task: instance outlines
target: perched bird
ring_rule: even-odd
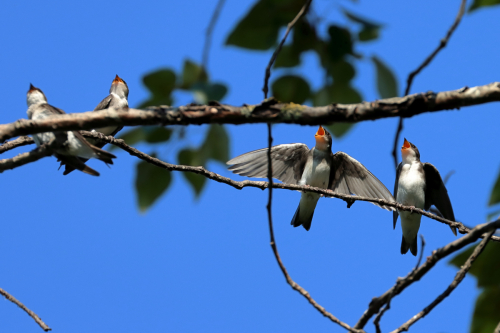
[[[117,75],[114,80],[113,80],[109,91],[109,95],[101,101],[93,111],[97,111],[104,110],[109,108],[120,109],[128,110],[128,98],[129,90],[126,82]],[[124,126],[110,126],[108,127],[100,128],[93,130],[102,133],[107,136],[113,136],[119,132]],[[96,146],[100,148],[104,147],[105,143],[89,138],[88,141]],[[66,175],[73,171],[75,168],[70,165],[65,165],[65,170],[62,175]],[[82,162],[85,163],[88,159],[81,158]],[[61,162],[61,166],[66,163]]]
[[[455,221],[453,209],[446,188],[438,171],[431,163],[421,163],[418,148],[413,144],[409,142],[405,139],[401,150],[403,159],[397,169],[394,191],[394,197],[398,203],[405,205],[427,210],[433,205],[437,208],[442,215],[448,220]],[[415,257],[417,254],[417,236],[422,215],[407,211],[399,211],[401,218],[402,231],[401,254],[407,254],[408,248]],[[395,229],[398,216],[398,211],[393,211],[393,226]],[[450,227],[456,237],[457,232],[455,227]]]
[[[61,161],[68,165],[85,173],[95,176],[99,176],[99,173],[86,165],[82,162],[81,158],[96,158],[108,164],[113,164],[112,158],[116,158],[116,156],[97,147],[88,142],[78,131],[57,131],[34,134],[33,138],[37,146],[54,142],[54,140],[59,144],[59,148],[55,151],[54,155]],[[36,120],[49,118],[55,115],[65,114],[64,111],[47,103],[47,99],[43,92],[39,89],[30,84],[30,88],[27,94],[27,100],[28,108],[27,113],[29,119]]]
[[[276,145],[271,148],[271,156],[273,172],[273,177],[285,183],[290,184],[306,185],[333,190],[341,194],[352,194],[374,198],[383,199],[394,203],[394,199],[388,189],[371,173],[359,162],[345,153],[339,152],[332,154],[331,148],[332,140],[330,133],[320,126],[315,136],[316,144],[314,148],[310,149],[304,144],[300,143]],[[263,178],[267,177],[268,167],[267,147],[247,153],[234,158],[227,162],[230,170],[237,174],[244,176]],[[321,194],[305,192],[301,196],[300,202],[291,223],[295,227],[302,225],[306,230],[310,229],[315,208]],[[376,205],[388,210],[394,210],[394,208],[374,203]]]

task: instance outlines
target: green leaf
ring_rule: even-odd
[[[490,198],[488,205],[491,206],[496,204],[500,202],[500,172],[493,188],[491,193]]]
[[[207,152],[207,157],[218,161],[224,164],[229,160],[229,137],[226,130],[224,126],[217,124],[212,124],[209,129],[205,141],[200,150],[206,152]]]
[[[342,8],[342,10],[345,16],[349,19],[354,22],[362,25],[362,29],[358,32],[358,39],[361,41],[369,41],[375,39],[379,37],[379,31],[382,25],[369,20],[352,13]]]
[[[171,93],[175,87],[176,77],[175,73],[169,69],[161,69],[143,77],[143,82],[148,89],[152,95],[150,99],[142,103],[138,108],[144,108],[148,106],[157,105],[170,105],[174,103],[171,97]]]
[[[355,69],[352,65],[352,64],[344,60],[341,60],[332,64],[330,67],[330,72],[333,78],[336,83],[347,83],[354,78],[355,74]]]
[[[185,165],[200,166],[204,166],[205,162],[204,158],[199,151],[192,149],[184,149],[179,152],[178,159],[180,164]],[[204,186],[206,181],[206,177],[189,172],[182,172],[183,175],[188,181],[194,190],[196,197],[199,197]]]
[[[314,27],[310,25],[310,24],[307,20],[301,19],[295,25],[293,29],[293,34],[292,45],[300,52],[298,53],[302,52],[315,49],[319,41]]]
[[[370,41],[378,38],[379,36],[379,29],[373,28],[365,28],[360,31],[359,30],[358,37],[359,41]]]
[[[286,25],[292,20],[303,5],[303,1],[299,0],[259,0],[250,10],[247,14],[230,33],[226,41],[226,45],[232,45],[244,48],[258,50],[267,50],[275,45],[277,41],[280,28]]]
[[[302,77],[291,75],[287,75],[279,78],[273,82],[272,87],[273,96],[278,100],[284,102],[293,102],[299,104],[303,104],[306,100],[310,98],[311,93],[309,85]]]
[[[500,258],[500,243],[494,242],[489,242],[481,254],[476,260],[470,269],[469,273],[475,276],[478,280],[478,287],[483,287],[500,286],[500,261],[497,259]],[[470,247],[453,258],[450,263],[458,267],[464,264],[467,259],[472,253],[475,248],[475,246]]]
[[[205,83],[199,82],[192,86],[191,89],[193,91],[193,95],[196,103],[202,104],[206,104],[210,101],[221,101],[226,94],[228,90],[226,86],[222,84],[218,83]]]
[[[149,143],[158,143],[167,141],[171,138],[172,130],[168,128],[162,127],[155,127],[151,128],[146,127],[147,133],[144,140]]]
[[[326,126],[329,131],[337,138],[340,138],[349,132],[353,126],[353,124],[351,123],[337,123],[330,125]]]
[[[364,27],[381,28],[382,26],[381,24],[377,23],[374,22],[368,19],[362,17],[358,15],[346,10],[347,9],[342,8],[342,11],[347,18],[356,23],[358,23],[364,26]]]
[[[190,60],[186,60],[184,63],[182,83],[180,89],[188,89],[194,84],[198,82],[206,82],[208,78],[206,73],[203,68]]]
[[[351,35],[349,30],[335,25],[333,25],[328,28],[328,32],[330,39],[327,45],[327,50],[331,64],[338,61],[348,54],[352,54],[352,40]]]
[[[356,90],[346,83],[334,83],[333,85],[325,86],[313,95],[313,106],[322,106],[334,103],[340,103],[345,104],[358,103],[362,101],[361,95]],[[353,128],[354,124],[350,123],[337,123],[326,126],[329,130],[336,138],[340,138],[346,134]]]
[[[145,212],[167,189],[171,182],[171,172],[153,165],[144,161],[142,161],[137,164],[135,185],[138,204],[140,211]],[[155,153],[151,156],[155,157]]]
[[[292,45],[284,45],[281,50],[277,57],[275,62],[274,65],[275,68],[286,67],[294,67],[299,65],[300,63],[300,59],[301,51]]]
[[[398,91],[397,81],[394,75],[390,69],[379,59],[375,55],[371,58],[375,65],[377,74],[377,86],[379,94],[381,98],[387,98],[399,96]]]
[[[474,0],[474,1],[467,11],[471,12],[473,12],[472,11],[482,7],[491,6],[500,4],[500,0]]]
[[[470,331],[472,333],[488,333],[493,332],[500,321],[500,285],[495,287],[491,287],[485,288],[481,294],[477,298]]]

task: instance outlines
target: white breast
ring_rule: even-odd
[[[422,165],[419,163],[403,164],[399,179],[397,195],[397,202],[409,206],[414,206],[418,208],[424,208],[425,200],[425,179],[424,175],[421,171]]]
[[[328,187],[330,172],[330,167],[327,158],[328,154],[318,150],[313,150],[313,158],[308,160],[305,166],[303,175],[299,183],[301,185],[308,185],[313,187],[326,188]]]

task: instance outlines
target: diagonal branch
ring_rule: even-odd
[[[23,310],[31,317],[32,317],[39,326],[46,332],[51,331],[51,329],[48,325],[44,323],[38,315],[29,309],[22,303],[6,291],[4,289],[0,288],[0,295],[4,296],[6,299],[12,302],[18,306]]]
[[[0,173],[6,170],[11,170],[13,169],[29,163],[34,162],[40,159],[52,155],[52,150],[49,146],[45,145],[37,148],[31,151],[20,154],[12,158],[0,160]]]
[[[3,143],[5,144],[0,145],[0,154],[4,153],[5,152],[22,146],[29,145],[34,143],[33,139],[31,137],[23,136],[8,142]]]
[[[420,312],[414,316],[409,320],[391,333],[399,333],[403,331],[408,331],[410,327],[417,321],[425,316],[429,313],[442,301],[453,292],[453,290],[461,283],[467,272],[471,269],[472,264],[481,253],[491,237],[495,230],[491,230],[475,249],[471,255],[465,263],[457,273],[454,279],[444,292],[438,296],[435,300]]]
[[[455,109],[462,107],[482,104],[490,102],[500,101],[500,82],[495,82],[487,85],[436,93],[430,92],[355,104],[332,104],[321,107],[311,107],[290,103],[279,103],[273,99],[265,101],[257,105],[246,105],[239,107],[215,103],[211,105],[189,105],[178,107],[159,106],[150,108],[148,112],[130,108],[128,112],[111,109],[95,112],[89,112],[56,116],[43,120],[30,120],[22,119],[12,123],[0,125],[0,143],[17,136],[57,130],[77,130],[99,128],[114,125],[134,126],[143,125],[196,125],[212,123],[229,124],[270,123],[290,123],[306,125],[323,125],[334,122],[347,122],[351,123],[393,117],[410,117],[424,113]]]
[[[202,66],[205,71],[207,70],[208,64],[208,60],[209,52],[211,44],[213,30],[218,19],[223,6],[225,2],[225,0],[219,0],[213,13],[212,17],[208,26],[206,30],[205,37],[205,41],[203,50],[202,61]]]
[[[195,166],[179,165],[167,163],[140,151],[126,144],[124,140],[115,138],[111,136],[105,136],[100,133],[84,131],[80,132],[86,137],[103,140],[102,141],[116,146],[127,152],[131,155],[158,167],[171,171],[190,172],[201,175],[209,179],[232,186],[234,188],[240,190],[246,187],[251,187],[258,188],[263,190],[269,188],[269,183],[264,181],[253,181],[249,180],[241,181],[235,181],[229,178],[207,170],[200,166]],[[411,211],[422,215],[452,227],[457,227],[461,234],[466,234],[472,230],[460,222],[454,222],[421,209],[402,205],[395,202],[390,202],[385,200],[352,195],[348,195],[337,193],[331,190],[290,184],[276,183],[273,182],[273,188],[322,194],[328,197],[334,197],[345,201],[349,204],[355,201],[363,201],[375,203],[396,208],[400,210]],[[7,170],[2,168],[2,163],[12,163],[12,159],[0,160],[0,172]],[[492,236],[492,240],[500,242],[500,236]],[[26,164],[22,158],[19,163]],[[22,154],[15,157],[26,156]]]
[[[445,38],[441,39],[440,43],[436,49],[431,53],[417,69],[410,73],[407,79],[407,85],[405,91],[405,95],[409,94],[414,77],[420,73],[424,68],[428,66],[438,53],[444,48],[445,48],[451,36],[456,29],[462,18],[465,10],[466,0],[461,0],[461,4],[457,15],[454,22],[447,32]],[[395,168],[397,168],[398,164],[397,148],[400,134],[403,128],[403,119],[404,118],[400,117],[397,129],[394,140],[392,155],[395,163]]]
[[[409,273],[408,276],[403,279],[401,283],[397,283],[382,295],[372,299],[367,310],[363,314],[354,327],[358,329],[362,329],[371,317],[380,311],[381,307],[387,303],[391,296],[393,297],[399,294],[405,289],[413,283],[420,280],[439,260],[460,249],[482,237],[488,237],[488,235],[483,235],[500,228],[500,219],[495,220],[497,221],[479,225],[474,228],[465,236],[450,243],[443,247],[433,251],[431,256],[427,257],[427,261],[417,269]]]

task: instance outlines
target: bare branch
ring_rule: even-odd
[[[251,187],[258,188],[263,190],[268,188],[268,182],[262,181],[252,181],[248,180],[242,181],[235,181],[229,178],[207,170],[200,166],[193,166],[179,165],[167,163],[140,151],[126,144],[124,140],[115,138],[111,136],[105,136],[100,133],[84,131],[80,132],[86,137],[103,140],[102,141],[116,146],[127,152],[131,155],[156,166],[171,171],[191,172],[198,174],[215,181],[226,184],[240,190],[246,187]],[[460,222],[454,222],[418,208],[414,208],[385,200],[352,195],[346,195],[337,193],[331,190],[290,184],[277,183],[273,183],[273,188],[315,193],[323,194],[327,197],[333,197],[343,200],[351,205],[354,201],[363,201],[376,203],[406,211],[411,211],[453,227],[457,227],[459,232],[464,235],[468,233],[472,230]],[[0,172],[8,168],[2,168],[2,163],[6,165],[13,162],[12,159],[0,160]],[[500,236],[492,236],[492,240],[500,243]],[[17,156],[14,158],[26,158],[26,153]],[[20,161],[21,165],[31,162]]]
[[[460,6],[459,11],[456,17],[454,22],[447,32],[445,38],[441,39],[440,43],[436,49],[431,53],[417,69],[410,73],[407,79],[407,84],[404,96],[409,94],[414,77],[420,73],[424,68],[430,64],[430,63],[441,50],[445,48],[451,36],[456,29],[462,18],[465,10],[466,0],[462,0]],[[392,153],[395,165],[396,169],[398,165],[397,148],[400,134],[403,128],[403,119],[404,118],[400,117],[397,129],[395,136]]]
[[[0,145],[0,154],[1,154],[7,151],[23,146],[33,144],[34,142],[32,138],[25,136],[23,136],[8,142],[3,143],[5,144]]]
[[[474,242],[479,238],[489,236],[484,234],[496,229],[500,227],[500,219],[495,220],[497,221],[479,225],[472,229],[467,235],[462,237],[443,247],[433,251],[431,256],[427,257],[427,261],[417,269],[409,273],[407,277],[406,277],[396,284],[382,295],[372,299],[367,310],[363,314],[354,327],[358,329],[362,329],[371,317],[380,311],[381,307],[388,302],[389,298],[399,294],[405,289],[413,283],[420,280],[439,260],[460,249]]]
[[[12,158],[0,160],[0,173],[6,170],[11,170],[13,169],[29,163],[34,162],[44,157],[50,156],[52,154],[52,150],[49,146],[45,145],[37,148],[29,152],[22,153]]]
[[[453,292],[454,289],[458,286],[472,266],[472,264],[481,253],[491,237],[495,230],[491,230],[475,249],[474,251],[461,268],[457,273],[454,279],[444,292],[438,296],[435,300],[420,312],[405,323],[397,329],[390,333],[399,333],[403,331],[408,331],[409,327],[413,325],[417,321],[425,316],[429,313],[442,301]]]
[[[267,66],[265,73],[264,85],[263,90],[264,94],[264,98],[267,99],[269,89],[268,84],[271,73],[271,68],[274,63],[286,40],[291,30],[296,23],[307,11],[312,1],[313,0],[307,0],[306,2],[294,19],[287,25],[287,29],[285,34],[280,43],[274,52]]]
[[[46,332],[51,331],[51,329],[48,325],[44,323],[38,315],[29,309],[22,303],[6,291],[4,289],[0,288],[0,294],[6,298],[8,300],[12,302],[18,306],[23,310],[31,317],[32,317],[39,326]]]
[[[225,0],[219,0],[213,13],[212,17],[208,26],[206,30],[205,37],[205,41],[203,50],[202,63],[202,67],[206,70],[207,70],[208,62],[209,51],[210,49],[213,30],[217,21],[223,6],[225,2]]]
[[[446,110],[496,101],[500,101],[500,82],[495,82],[487,85],[436,93],[430,92],[415,94],[399,98],[393,98],[355,104],[333,104],[321,107],[311,107],[289,103],[280,103],[271,99],[257,105],[247,105],[240,107],[219,104],[207,105],[189,105],[178,107],[159,106],[150,108],[148,112],[130,108],[128,112],[111,109],[95,112],[89,112],[54,116],[48,119],[40,120],[30,120],[22,119],[12,123],[0,125],[0,143],[17,136],[57,130],[77,130],[99,128],[114,125],[134,126],[143,125],[196,125],[212,123],[228,124],[273,123],[291,123],[307,125],[323,125],[334,122],[358,122],[393,117],[411,117],[422,113]]]

